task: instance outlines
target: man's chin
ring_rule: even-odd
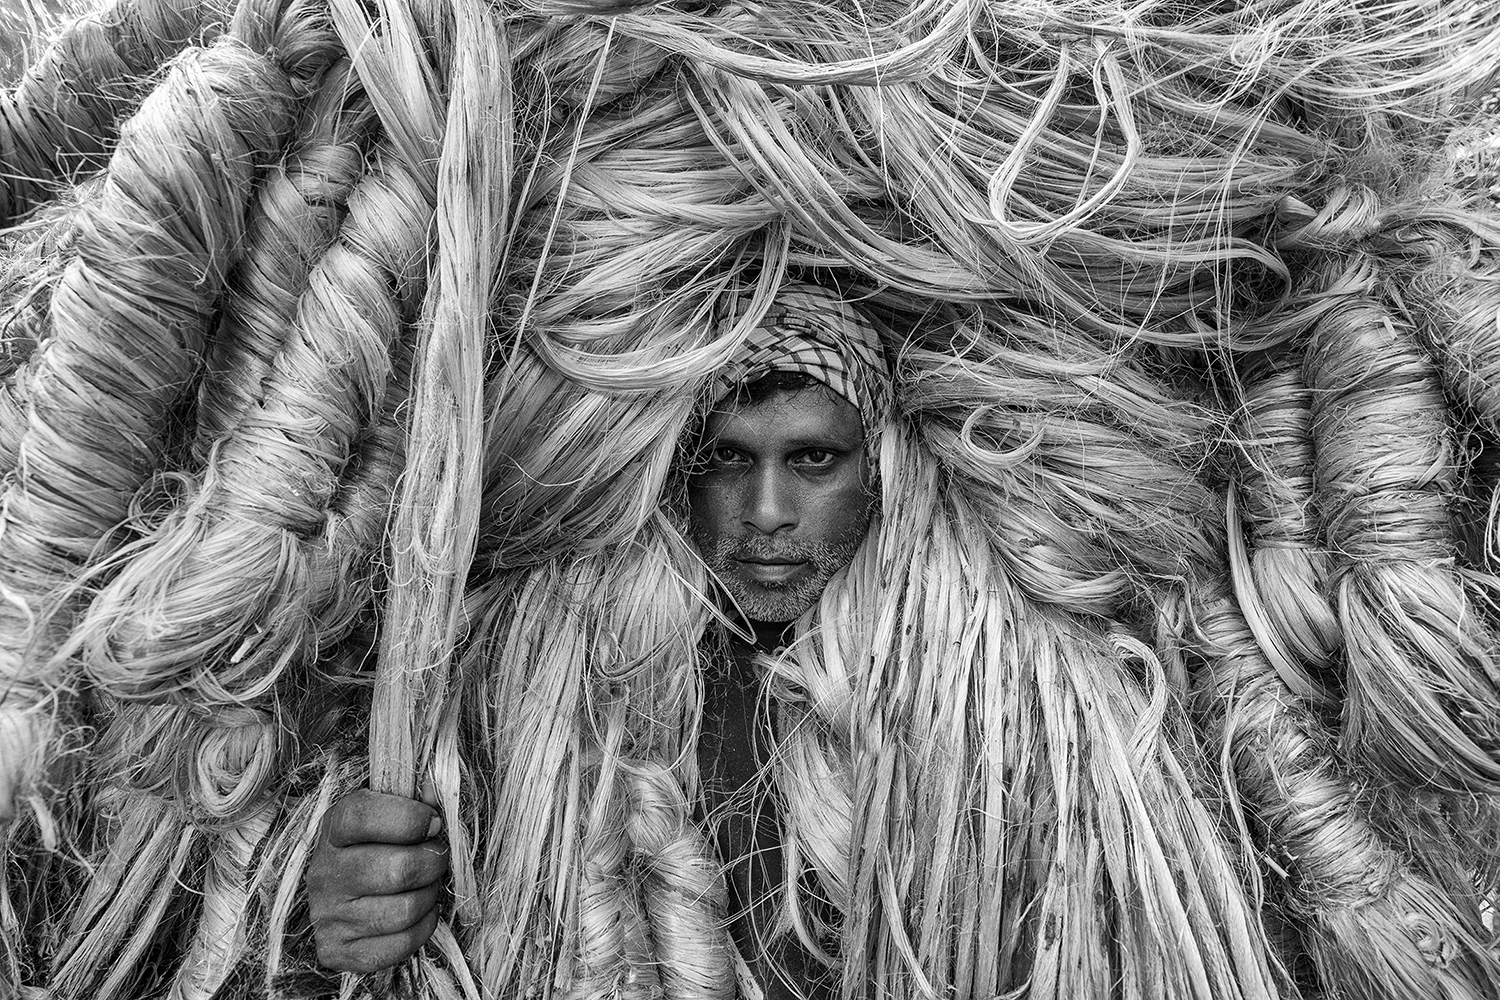
[[[783,586],[769,586],[732,577],[724,581],[726,588],[743,615],[750,621],[778,624],[794,621],[815,604],[827,580],[821,579],[806,580]]]

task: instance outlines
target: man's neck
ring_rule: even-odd
[[[793,639],[795,622],[764,622],[745,619],[741,625],[752,635],[752,641],[747,643],[738,631],[731,631],[731,643],[742,652],[747,650],[759,653],[773,654]]]

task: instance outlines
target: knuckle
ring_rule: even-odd
[[[371,938],[384,936],[398,929],[393,922],[393,901],[389,899],[367,900],[355,920],[355,924],[362,936]]]
[[[399,851],[393,856],[389,873],[393,884],[403,891],[423,887],[435,881],[446,868],[446,859],[430,849],[418,846]]]
[[[399,929],[408,928],[415,924],[425,915],[427,908],[424,901],[419,896],[412,894],[407,894],[393,899],[390,911],[391,925],[393,929]]]
[[[400,891],[417,884],[420,873],[419,869],[420,861],[412,851],[394,851],[385,866],[384,878],[386,883],[390,888]]]

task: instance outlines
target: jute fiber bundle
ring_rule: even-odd
[[[104,166],[121,120],[129,116],[152,85],[161,65],[192,43],[212,41],[227,26],[228,4],[173,0],[121,0],[85,14],[65,27],[29,66],[21,80],[0,99],[0,163],[5,164],[5,176],[0,181],[0,224],[10,224],[77,175]]]
[[[226,270],[236,254],[256,169],[275,158],[294,121],[296,92],[307,88],[329,59],[332,37],[316,20],[297,9],[271,27],[248,10],[223,42],[185,55],[124,127],[103,187],[85,206],[71,259],[50,296],[50,329],[26,371],[27,428],[19,443],[15,474],[6,480],[0,547],[0,584],[5,594],[0,667],[8,681],[0,716],[1,814],[11,819],[17,800],[37,795],[36,786],[60,692],[70,686],[68,665],[50,658],[58,639],[66,635],[77,598],[50,606],[127,516],[134,493],[149,478],[165,452],[164,432],[201,349]],[[254,48],[274,45],[292,61],[277,64]],[[200,153],[226,169],[203,172]]]
[[[1393,281],[1402,308],[1416,321],[1416,334],[1427,344],[1452,395],[1492,432],[1500,428],[1500,400],[1496,394],[1495,358],[1496,316],[1500,311],[1496,287],[1496,252],[1500,250],[1500,220],[1490,214],[1460,226],[1449,220],[1405,228],[1392,235]]]
[[[1199,694],[1209,716],[1224,728],[1226,744],[1225,766],[1240,788],[1266,857],[1267,876],[1301,946],[1324,983],[1335,982],[1350,996],[1491,997],[1500,985],[1493,940],[1471,897],[1425,874],[1399,846],[1381,836],[1333,749],[1333,736],[1269,664],[1240,613],[1225,596],[1206,591],[1188,643],[1210,666]]]
[[[1451,782],[1453,790],[1495,794],[1500,773],[1500,664],[1494,661],[1495,641],[1478,606],[1486,599],[1484,579],[1450,569],[1457,552],[1447,505],[1456,485],[1457,467],[1435,365],[1420,350],[1411,329],[1372,293],[1358,289],[1358,278],[1342,303],[1321,321],[1311,340],[1305,368],[1313,397],[1313,427],[1321,508],[1336,573],[1330,585],[1346,632],[1344,734],[1351,756],[1373,759],[1384,774],[1409,769],[1409,780],[1420,784]]]
[[[591,995],[615,983],[646,996],[662,988],[687,996],[732,996],[733,982],[722,921],[724,891],[701,831],[692,822],[687,796],[696,794],[698,779],[690,748],[701,706],[697,641],[707,618],[707,579],[675,527],[659,519],[633,543],[599,555],[554,561],[514,578],[489,600],[467,668],[482,657],[514,665],[482,680],[486,749],[494,748],[495,771],[486,811],[495,818],[481,872],[486,908],[472,945],[485,989],[505,995],[558,973],[578,993]]]
[[[27,368],[48,325],[51,292],[65,265],[81,200],[98,187],[97,182],[85,183],[65,198],[37,213],[25,227],[17,227],[6,234],[5,270],[0,279],[0,313],[4,318],[0,347],[0,470],[8,476],[14,468],[25,427],[24,393],[29,382]]]
[[[141,762],[139,750],[145,749],[144,768],[138,763],[126,779],[130,789],[123,800],[124,830],[132,823],[158,824],[152,840],[132,847],[129,838],[99,841],[107,846],[100,875],[89,883],[88,899],[73,921],[74,931],[54,959],[55,985],[62,995],[114,995],[138,977],[137,959],[159,947],[157,936],[169,903],[177,898],[175,890],[189,874],[190,867],[207,862],[202,877],[203,902],[197,941],[183,965],[186,973],[173,989],[176,996],[210,996],[241,956],[240,940],[245,936],[244,911],[246,870],[263,835],[276,814],[262,794],[273,776],[284,782],[286,773],[278,768],[286,756],[277,749],[287,722],[263,711],[230,709],[207,716],[188,711],[196,703],[199,713],[209,704],[227,700],[211,692],[224,689],[223,677],[196,677],[204,694],[186,705],[165,705],[146,709],[124,704],[111,729],[127,728],[138,732],[117,742],[123,748],[113,760]],[[219,205],[201,202],[200,187],[177,181],[191,205],[224,217],[203,219],[202,228],[208,238],[208,250],[228,261],[244,252],[239,268],[214,267],[231,272],[230,292],[223,307],[222,327],[240,333],[235,320],[245,309],[254,314],[253,295],[265,288],[246,287],[236,275],[264,274],[270,253],[300,252],[309,257],[320,256],[329,239],[314,232],[286,232],[288,226],[324,228],[339,221],[343,196],[353,179],[341,181],[318,167],[321,176],[310,186],[326,188],[321,192],[299,193],[292,179],[281,183],[294,186],[278,200],[259,201],[249,213],[247,245],[243,245],[235,231],[250,202],[250,182],[254,181],[257,163],[271,160],[265,152],[253,158],[232,151],[218,155],[229,162],[242,164],[240,189],[228,188],[237,197],[223,196]],[[319,80],[327,86],[304,117],[302,137],[293,144],[292,156],[326,156],[332,151],[334,168],[346,173],[361,165],[358,146],[351,148],[355,158],[339,169],[336,149],[364,130],[357,112],[350,118],[346,109],[345,72],[333,72],[321,78],[321,67],[312,61],[319,57],[326,66],[332,53],[332,34],[325,18],[322,28],[307,8],[294,8],[266,12],[277,24],[267,27],[258,13],[249,7],[240,12],[241,33],[253,42],[262,37],[286,57],[293,78],[280,94],[264,73],[245,75],[243,65],[214,65],[219,50],[203,50],[196,58],[223,75],[239,69],[241,78],[233,81],[262,104],[279,100],[281,104],[270,103],[289,123],[286,113],[298,94],[312,91]],[[392,484],[390,425],[395,403],[385,407],[386,430],[371,421],[370,438],[362,448],[367,458],[343,484],[346,488],[332,522],[347,544],[351,526],[356,526],[354,547],[369,555],[382,530],[386,500]],[[345,551],[334,556],[339,568],[327,570],[323,591],[341,591],[352,585],[356,594],[361,576],[346,571],[361,560]],[[191,328],[180,330],[168,325],[159,337],[174,337],[174,349],[182,353],[181,369],[191,373],[195,342],[202,343],[204,330]],[[131,166],[150,176],[162,165],[153,160],[139,165],[128,160],[116,162],[104,185],[108,195],[111,181],[121,182],[115,171],[128,179]],[[106,339],[104,349],[128,349],[127,359],[133,359],[142,346],[124,339],[132,313],[126,312],[102,333],[118,330],[123,343],[111,346]],[[148,691],[161,682],[144,670],[133,673],[122,685],[130,692]],[[262,124],[246,128],[261,144],[285,134],[287,128],[278,122],[269,130]],[[195,826],[185,830],[176,838],[164,835],[190,818],[206,824],[221,824],[221,831],[211,836]],[[139,285],[126,292],[160,294],[164,288],[150,284],[148,271],[135,275]],[[67,346],[59,333],[45,344],[39,355],[48,359]],[[226,375],[259,384],[263,373],[244,370],[244,363]],[[214,284],[199,293],[206,302],[201,311],[218,305],[215,297],[221,285]],[[261,316],[261,333],[281,337],[275,318]],[[198,184],[226,185],[236,178],[192,177],[185,178]],[[393,253],[397,270],[410,270],[411,251]],[[179,392],[187,380],[181,377],[164,380],[163,390]],[[161,136],[148,135],[141,149],[170,146]],[[272,196],[287,172],[283,167],[264,187]],[[162,253],[162,264],[181,268],[180,253]],[[140,886],[152,885],[151,905],[142,909]],[[208,137],[221,122],[212,118],[197,127]],[[417,233],[419,255],[426,224],[420,217],[412,227]],[[233,349],[242,353],[254,350],[247,337],[241,337]],[[125,129],[127,143],[133,126],[152,110],[149,104]],[[235,98],[235,91],[222,95],[207,90],[200,100]],[[132,392],[124,391],[114,405],[135,403]],[[212,381],[206,384],[205,406],[213,410]],[[161,407],[170,399],[164,392],[153,422],[163,424]],[[234,416],[223,406],[215,412],[222,424]],[[278,236],[286,241],[269,252],[265,244]],[[247,101],[247,112],[267,113],[254,101]],[[66,285],[52,295],[54,314]],[[94,402],[110,402],[111,393],[102,391]],[[41,660],[46,654],[34,646],[27,653]],[[65,644],[64,653],[51,662],[61,666],[69,650]],[[191,104],[183,114],[190,125],[194,120]],[[154,796],[164,789],[171,794],[167,802]],[[173,207],[167,218],[183,214],[181,207]],[[312,388],[324,388],[313,371]],[[184,810],[173,805],[171,799],[191,806]],[[293,217],[299,209],[294,202],[301,202],[301,221]],[[147,373],[159,377],[157,372],[136,362]],[[173,96],[159,91],[151,100]],[[390,225],[389,214],[383,214],[381,225]],[[122,227],[134,221],[127,218],[114,224]],[[294,275],[285,279],[295,286],[300,279]],[[128,453],[115,456],[117,461],[131,459]],[[106,369],[104,374],[118,379],[118,373]],[[121,519],[117,516],[105,520],[108,526]],[[331,204],[307,204],[331,198]],[[165,130],[172,137],[179,124]],[[87,636],[87,626],[74,636]],[[294,385],[285,394],[296,397]],[[78,443],[92,443],[86,434]],[[102,761],[112,759],[106,748]],[[139,314],[151,319],[153,310]],[[131,366],[120,365],[128,376]],[[343,139],[329,131],[343,131]],[[267,153],[281,153],[273,145]],[[131,149],[126,144],[117,157]],[[127,559],[136,553],[127,547]],[[145,413],[149,425],[153,414]],[[258,86],[268,93],[255,93]]]
[[[761,945],[800,941],[841,996],[1477,998],[1500,990],[1494,931],[1495,630],[1492,580],[1455,540],[1451,512],[1493,500],[1457,442],[1492,434],[1493,225],[1454,197],[1438,168],[1446,118],[1500,60],[1500,10],[1469,0],[1254,0],[1194,9],[1078,0],[646,5],[458,0],[243,2],[231,10],[122,6],[66,31],[5,104],[6,217],[33,209],[84,169],[99,175],[36,210],[37,240],[8,243],[9,266],[41,260],[6,329],[0,464],[0,819],[9,823],[0,905],[5,983],[55,996],[731,997],[747,989],[696,757],[705,686],[732,628],[687,532],[684,472],[715,378],[788,281],[836,288],[880,326],[896,399],[879,439],[880,516],[859,551],[753,680],[777,740],[765,778],[780,807],[786,871]],[[438,803],[451,850],[452,896],[433,941],[397,972],[347,980],[313,969],[301,882],[322,815],[341,794],[362,784]]]
[[[1343,640],[1342,626],[1325,592],[1330,571],[1328,552],[1322,547],[1319,522],[1313,509],[1314,475],[1311,391],[1304,382],[1298,364],[1287,362],[1266,372],[1246,372],[1248,380],[1239,393],[1242,414],[1239,426],[1237,493],[1254,552],[1237,559],[1246,550],[1234,523],[1230,523],[1231,568],[1236,569],[1236,598],[1263,651],[1289,688],[1310,705],[1326,705],[1332,697],[1328,690]]]

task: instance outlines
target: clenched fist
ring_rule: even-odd
[[[439,918],[439,904],[449,866],[446,839],[439,839],[442,823],[436,810],[417,800],[360,789],[340,800],[327,813],[305,878],[319,964],[335,970],[366,973],[396,965],[418,950],[431,937]]]

